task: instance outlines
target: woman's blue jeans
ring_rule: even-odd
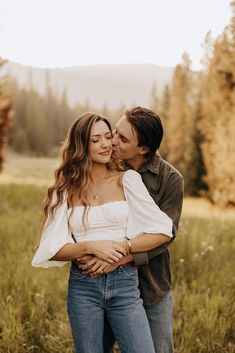
[[[123,266],[108,274],[102,275],[95,279],[83,274],[76,264],[72,264],[69,279],[67,304],[68,312],[76,353],[103,353],[104,315],[107,317],[119,346],[122,353],[154,353],[154,349],[150,329],[138,287],[138,273],[135,266]]]

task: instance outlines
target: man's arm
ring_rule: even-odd
[[[164,212],[172,219],[173,225],[173,237],[171,241],[163,244],[156,248],[147,252],[137,253],[132,254],[135,265],[139,265],[148,264],[149,260],[165,251],[171,243],[175,237],[178,230],[179,222],[182,210],[183,198],[183,178],[179,173],[175,173],[170,176],[165,194],[161,200],[160,200],[158,205],[160,209]],[[125,257],[122,259],[125,260]]]
[[[118,262],[114,265],[123,265],[130,262],[134,261],[135,265],[139,265],[148,264],[149,260],[165,251],[171,243],[175,237],[177,232],[182,209],[183,199],[183,178],[179,173],[174,173],[169,179],[164,197],[160,201],[158,205],[160,209],[168,215],[172,219],[173,225],[173,236],[172,240],[161,245],[147,252],[136,253],[130,254],[127,256],[123,256],[119,264]],[[113,271],[112,265],[107,272]]]

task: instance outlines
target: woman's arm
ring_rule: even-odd
[[[88,254],[94,255],[98,258],[106,261],[111,264],[117,261],[125,255],[125,250],[121,247],[119,243],[112,241],[102,241],[80,242],[75,244],[71,236],[71,232],[68,226],[68,213],[67,200],[65,196],[63,203],[57,208],[53,219],[47,223],[42,232],[40,243],[32,262],[32,266],[46,268],[54,266],[62,266],[70,261]]]
[[[112,241],[108,241],[104,240],[105,241],[89,241],[81,242],[74,244],[70,243],[63,246],[50,260],[57,261],[68,261],[77,259],[86,255],[95,255],[96,257],[109,263],[113,263],[118,261],[126,254],[126,250],[120,243]]]

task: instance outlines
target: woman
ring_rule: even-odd
[[[112,151],[112,136],[110,124],[105,118],[92,113],[85,113],[72,125],[63,148],[62,162],[55,174],[55,183],[48,189],[48,196],[44,208],[46,220],[40,244],[32,262],[33,266],[47,267],[64,265],[66,262],[89,255],[94,255],[99,259],[98,268],[100,273],[113,263],[120,261],[122,257],[130,252],[136,252],[147,251],[159,245],[159,233],[168,240],[172,237],[172,221],[155,204],[144,185],[139,174],[131,170],[121,173],[111,168],[110,163]],[[108,318],[121,351],[127,353],[154,353],[150,330],[138,288],[138,276],[137,269],[134,265],[126,266],[120,266],[110,273],[93,278],[83,272],[73,261],[69,278],[68,295],[68,311],[75,347],[77,353],[103,353],[103,334],[104,312]]]

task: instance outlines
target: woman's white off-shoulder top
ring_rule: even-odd
[[[132,170],[127,170],[123,176],[123,187],[126,200],[110,202],[96,206],[91,206],[88,213],[88,223],[86,232],[82,223],[83,206],[75,206],[68,223],[68,219],[71,211],[67,206],[67,198],[65,197],[63,203],[56,210],[54,219],[46,225],[43,230],[40,243],[32,262],[32,266],[41,267],[62,266],[69,261],[49,261],[65,244],[74,243],[71,233],[73,234],[77,242],[88,241],[107,240],[122,241],[126,238],[130,239],[134,238],[140,233],[149,233],[164,234],[172,238],[172,220],[163,212],[159,208],[155,203],[142,181],[140,174]]]

